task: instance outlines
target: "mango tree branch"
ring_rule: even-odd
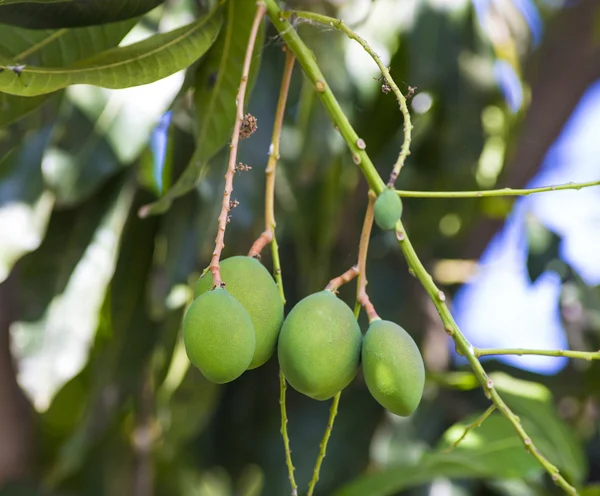
[[[275,0],[265,0],[269,17],[275,28],[290,50],[294,53],[304,72],[313,85],[316,92],[323,103],[332,121],[336,125],[351,151],[354,162],[359,166],[371,189],[378,195],[384,189],[385,184],[377,172],[369,156],[365,151],[366,145],[353,128],[340,106],[323,75],[312,53],[304,43],[289,22],[284,18],[285,12],[280,9]]]
[[[445,301],[445,294],[438,288],[418,257],[406,233],[401,221],[398,221],[396,234],[402,251],[410,268],[428,293],[444,325],[446,331],[454,341],[458,352],[465,357],[483,388],[485,394],[494,404],[499,411],[509,420],[516,432],[523,442],[526,450],[541,464],[551,477],[554,482],[569,494],[577,494],[576,490],[562,477],[558,468],[550,463],[540,452],[522,426],[519,418],[509,408],[494,387],[493,382],[487,375],[476,355],[473,347],[462,333],[453,318]]]
[[[393,187],[402,168],[410,152],[410,148],[413,126],[407,104],[406,98],[402,93],[391,76],[389,70],[366,41],[345,24],[342,20],[320,14],[304,11],[289,11],[283,13],[282,17],[288,19],[292,16],[305,19],[322,24],[333,27],[344,32],[349,38],[359,43],[363,48],[373,59],[379,68],[382,75],[388,87],[388,91],[391,90],[396,97],[404,120],[404,138],[400,153],[391,173],[388,182],[388,186]]]
[[[237,109],[235,122],[230,145],[230,153],[227,171],[225,177],[225,185],[221,211],[218,220],[218,224],[217,235],[215,241],[215,249],[212,256],[209,268],[212,274],[214,288],[223,286],[223,282],[221,278],[219,261],[224,245],[224,239],[226,227],[229,217],[229,212],[231,208],[231,195],[233,187],[233,177],[236,169],[237,151],[242,123],[244,119],[244,106],[246,90],[254,47],[259,28],[266,11],[265,3],[259,2],[256,5],[256,11],[247,46],[243,66],[241,79],[236,100]]]
[[[561,476],[557,467],[550,464],[534,445],[520,423],[519,419],[510,409],[497,392],[475,354],[472,346],[458,328],[445,302],[445,295],[436,286],[431,276],[424,267],[413,248],[400,220],[397,225],[397,235],[401,248],[410,268],[427,291],[443,321],[446,331],[452,336],[458,351],[466,357],[478,380],[481,384],[487,397],[491,399],[499,411],[510,421],[518,435],[523,441],[525,447],[538,461],[550,475],[554,482],[570,494],[577,494],[575,489]],[[372,190],[378,195],[385,186],[364,149],[366,147],[363,141],[359,139],[325,81],[311,53],[291,25],[283,18],[284,14],[278,6],[275,0],[265,0],[269,17],[282,38],[295,55],[306,74],[313,83],[333,122],[340,130],[355,159]]]
[[[589,187],[600,186],[600,180],[585,182],[575,183],[573,182],[565,184],[525,189],[520,189],[504,188],[495,190],[446,192],[432,191],[422,191],[396,190],[397,194],[401,197],[436,198],[470,198],[506,196],[527,196],[537,193],[565,190],[578,190]]]

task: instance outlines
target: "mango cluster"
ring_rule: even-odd
[[[351,309],[332,292],[326,290],[311,295],[298,302],[284,320],[282,302],[275,282],[270,274],[257,259],[239,256],[226,259],[221,264],[221,275],[226,284],[224,288],[213,289],[210,275],[198,279],[195,290],[195,299],[184,317],[183,326],[184,342],[189,359],[211,382],[224,383],[237,379],[244,371],[263,365],[277,350],[280,367],[290,385],[298,391],[316,400],[327,400],[348,386],[355,376],[361,363],[366,384],[373,397],[384,407],[394,414],[407,417],[417,408],[423,392],[425,375],[423,362],[417,345],[403,328],[390,321],[376,320],[371,323],[364,337]]]

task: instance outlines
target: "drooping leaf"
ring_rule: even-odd
[[[132,18],[142,15],[161,4],[165,0],[88,0],[84,1],[64,0],[0,0],[0,23],[35,29],[52,29],[98,25]]]
[[[5,56],[0,56],[0,91],[21,96],[33,96],[49,93],[74,84],[88,84],[115,89],[147,84],[163,78],[186,68],[204,54],[211,46],[219,32],[221,21],[220,13],[218,9],[190,24],[168,32],[157,34],[136,43],[103,51],[82,60],[59,67],[50,67],[23,65],[19,60],[11,59]]]
[[[340,489],[334,496],[357,496],[361,495],[378,496],[391,496],[407,488],[420,485],[441,477],[456,479],[515,478],[523,478],[541,473],[542,469],[535,459],[525,450],[522,442],[516,435],[512,426],[500,413],[494,413],[478,428],[473,430],[449,453],[442,452],[461,436],[469,422],[462,422],[453,426],[445,433],[437,451],[427,453],[415,464],[396,466],[379,473],[363,476]]]
[[[29,64],[51,66],[63,66],[92,55],[97,52],[116,46],[131,29],[137,20],[129,20],[95,27],[39,31],[10,26],[1,26],[2,35],[0,39],[0,51],[24,64]],[[28,114],[43,104],[50,98],[51,94],[40,95],[33,97],[23,97],[0,93],[0,127],[11,123]]]
[[[5,280],[15,262],[26,253],[36,249],[40,244],[44,234],[54,202],[53,195],[44,189],[41,167],[42,158],[50,136],[50,128],[45,128],[23,137],[21,145],[9,152],[0,162],[0,282]]]
[[[527,432],[543,455],[552,463],[576,486],[580,486],[585,479],[587,472],[587,465],[581,444],[575,437],[573,433],[563,421],[558,417],[550,390],[544,385],[534,382],[519,380],[502,373],[489,374],[496,387],[500,392],[507,403],[520,418]]]
[[[197,118],[196,151],[186,169],[169,191],[158,201],[142,210],[143,215],[163,213],[169,208],[173,200],[185,194],[194,188],[203,174],[208,161],[222,148],[230,137],[235,122],[236,98],[240,82],[247,43],[249,37],[256,8],[254,3],[243,0],[232,0],[228,2],[224,26],[214,46],[200,65],[196,74],[195,95],[195,102]],[[264,25],[259,31],[255,45],[246,93],[246,103],[249,99],[259,70],[264,38]]]

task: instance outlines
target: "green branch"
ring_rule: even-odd
[[[587,360],[589,361],[596,360],[600,360],[600,351],[592,352],[561,350],[524,349],[519,348],[511,349],[484,349],[474,348],[475,357],[499,355],[516,355],[520,356],[527,355],[548,356],[557,357],[564,357]]]
[[[511,423],[517,434],[522,440],[527,451],[532,454],[550,475],[554,482],[570,494],[577,494],[576,490],[563,478],[558,469],[541,454],[521,425],[520,420],[509,408],[494,387],[493,382],[488,376],[475,354],[473,347],[462,333],[453,318],[445,301],[445,295],[435,284],[432,277],[427,271],[418,257],[407,235],[402,222],[398,220],[396,233],[402,251],[411,270],[419,280],[431,298],[443,322],[447,333],[453,338],[458,352],[465,356],[482,387],[486,396],[493,402],[495,406]],[[267,13],[279,34],[294,54],[307,76],[314,85],[329,114],[332,121],[338,128],[353,154],[354,160],[361,169],[370,187],[378,194],[385,186],[367,154],[364,150],[367,146],[358,137],[328,86],[312,55],[289,22],[284,19],[284,14],[278,6],[275,0],[264,0],[267,7]]]
[[[350,123],[340,106],[315,60],[314,56],[298,35],[293,27],[284,17],[285,12],[280,9],[275,0],[265,0],[268,16],[281,37],[294,54],[306,75],[313,85],[319,97],[323,103],[330,117],[346,142],[352,154],[353,161],[359,166],[370,188],[377,194],[381,193],[385,185],[365,150],[366,144],[358,135]]]
[[[474,421],[466,427],[462,435],[458,438],[449,446],[443,452],[447,454],[454,450],[462,441],[467,436],[469,432],[481,426],[486,419],[495,411],[496,407],[493,403],[485,412]]]
[[[344,23],[343,20],[316,13],[301,11],[290,11],[281,13],[283,18],[288,19],[293,16],[305,19],[325,25],[330,26],[342,31],[351,39],[359,43],[363,48],[373,59],[379,68],[382,75],[387,84],[396,97],[404,120],[404,138],[400,153],[388,181],[388,186],[393,187],[400,172],[410,152],[410,148],[413,127],[406,99],[391,76],[388,67],[385,66],[379,57],[366,41]]]
[[[555,191],[566,190],[578,190],[589,187],[600,186],[600,180],[586,182],[562,184],[528,189],[518,189],[506,188],[493,190],[449,192],[397,190],[396,191],[400,197],[437,198],[470,198],[510,196],[528,196],[532,194]]]

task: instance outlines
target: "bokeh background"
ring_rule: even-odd
[[[224,150],[214,156],[196,190],[174,202],[166,214],[140,219],[138,209],[166,192],[195,152],[193,116],[204,110],[194,106],[182,72],[152,84],[120,91],[78,85],[33,104],[30,114],[0,118],[0,496],[79,495],[271,496],[290,493],[280,433],[278,367],[275,359],[228,385],[214,386],[188,365],[180,338],[180,321],[194,284],[212,251],[227,158]],[[403,190],[450,191],[534,187],[600,178],[600,2],[547,0],[309,0],[286,5],[341,17],[374,46],[404,93],[416,87],[409,103],[414,125],[412,152],[397,184]],[[460,326],[475,347],[600,349],[600,188],[515,197],[404,200],[404,222],[419,254],[447,296]],[[316,493],[320,495],[536,495],[556,492],[501,418],[493,416],[461,448],[444,457],[437,450],[461,433],[459,425],[489,405],[452,345],[424,291],[409,274],[393,234],[374,230],[368,260],[369,293],[381,316],[405,326],[419,344],[429,372],[425,395],[417,412],[406,420],[388,414],[371,398],[360,374],[343,395]],[[287,308],[354,264],[368,188],[312,89],[296,67],[285,118],[276,188],[277,234],[281,251]],[[600,494],[600,445],[598,409],[599,365],[556,358],[514,357],[483,362],[542,450],[578,486],[588,485],[587,494]],[[359,47],[335,30],[298,21],[295,27],[308,44],[383,177],[388,176],[402,142],[402,119],[393,95],[382,92],[376,66]],[[267,21],[263,49],[253,60],[260,67],[248,110],[258,118],[258,131],[241,145],[240,159],[253,170],[235,175],[234,196],[239,202],[227,231],[225,255],[244,254],[263,229],[264,174],[284,56],[280,38]],[[289,430],[298,483],[306,488],[328,416],[328,402],[315,402],[288,388]],[[169,0],[122,33],[122,45],[192,21],[205,3]],[[21,38],[25,47],[35,34],[0,23],[0,47]],[[339,293],[352,306],[355,287],[349,285]]]

